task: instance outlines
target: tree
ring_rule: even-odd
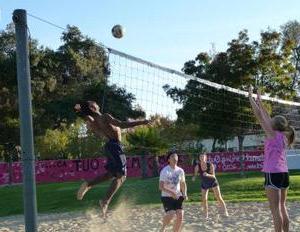
[[[79,99],[82,100],[83,93],[88,89],[100,83],[106,86],[106,69],[107,57],[103,47],[99,46],[96,42],[89,38],[82,35],[80,31],[77,27],[67,26],[67,31],[63,32],[62,39],[63,43],[56,52],[49,49],[45,49],[39,52],[33,53],[39,55],[31,57],[32,67],[33,84],[36,83],[39,87],[39,92],[34,99],[35,106],[36,118],[40,123],[39,133],[43,133],[44,128],[58,128],[65,124],[74,122],[75,118],[72,109],[74,105]]]
[[[168,144],[164,141],[160,134],[160,132],[158,128],[154,127],[149,127],[143,126],[135,129],[127,134],[126,135],[126,141],[127,141],[129,145],[127,151],[131,154],[137,155],[141,155],[142,159],[142,174],[143,178],[147,178],[147,172],[146,155],[147,155],[151,154],[156,156],[160,154],[164,154],[168,148]],[[154,167],[154,171],[155,175],[159,174],[156,166],[156,171]],[[154,163],[156,160],[155,158]]]
[[[94,136],[91,132],[87,130],[84,123],[82,119],[77,119],[74,123],[62,129],[48,129],[45,135],[35,137],[36,152],[40,159],[72,159],[89,158],[102,156],[104,154],[102,148],[105,142],[105,139],[99,138]]]
[[[17,107],[17,97],[16,93],[17,89],[16,69],[12,67],[16,67],[15,41],[15,37],[13,24],[9,24],[5,30],[0,31],[0,72],[1,76],[0,81],[0,119],[1,117],[0,126],[0,144],[11,143],[18,144],[19,138],[19,132],[18,127],[19,127]]]
[[[105,49],[93,40],[81,34],[80,30],[76,27],[68,26],[68,30],[62,34],[62,44],[57,51],[40,46],[36,40],[31,39],[29,48],[30,48],[31,81],[32,87],[34,132],[35,136],[46,136],[52,133],[56,133],[59,135],[67,128],[76,121],[76,117],[73,111],[74,104],[82,100],[96,100],[102,107],[102,101],[104,104],[104,112],[109,112],[123,120],[129,118],[143,117],[146,114],[140,109],[135,109],[133,105],[135,100],[134,96],[123,89],[108,85],[107,79],[109,72],[107,62],[107,55]],[[0,126],[0,145],[9,142],[19,145],[19,126],[17,94],[16,58],[14,26],[11,24],[4,30],[0,32],[0,115],[1,119]]]
[[[293,86],[293,78],[292,76],[295,71],[295,69],[291,61],[292,54],[293,48],[292,44],[284,41],[280,33],[270,30],[270,29],[261,33],[261,39],[260,43],[255,43],[256,50],[257,56],[256,54],[257,71],[256,69],[255,79],[256,83],[265,93],[269,93],[270,96],[277,97],[284,99],[292,99],[296,96],[296,92]]]
[[[298,21],[294,20],[295,21],[289,21],[283,25],[281,27],[281,32],[283,36],[283,43],[288,44],[293,47],[292,48],[292,52],[293,52],[291,59],[294,66],[293,80],[292,85],[293,89],[299,88],[300,68],[300,24]]]
[[[280,33],[269,29],[261,33],[261,38],[260,42],[255,41],[251,42],[250,41],[246,30],[240,32],[237,38],[228,43],[228,49],[224,52],[220,52],[211,57],[205,52],[200,53],[195,59],[185,63],[183,70],[186,74],[196,77],[190,79],[184,89],[173,87],[166,85],[164,88],[168,96],[178,103],[182,104],[182,108],[177,111],[178,119],[178,123],[198,125],[199,132],[204,138],[214,138],[214,145],[217,140],[221,141],[226,141],[234,136],[238,136],[240,150],[244,149],[242,148],[244,135],[253,132],[253,127],[255,120],[251,112],[247,97],[228,91],[224,88],[214,87],[201,83],[197,78],[203,79],[235,88],[247,90],[249,85],[255,85],[270,95],[286,99],[292,99],[295,95],[295,91],[292,87],[292,81],[291,74],[294,70],[290,60],[293,48],[288,43],[284,43]]]

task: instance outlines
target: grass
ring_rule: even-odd
[[[64,183],[41,184],[37,185],[37,201],[39,213],[58,212],[64,212],[80,210],[84,210],[97,207],[99,199],[104,195],[109,183],[105,183],[97,186],[88,192],[83,201],[76,201],[75,194],[80,184],[79,182],[68,182]],[[221,187],[222,194],[226,202],[233,202],[266,201],[263,185],[263,178],[262,173],[256,172],[247,172],[245,178],[241,178],[239,173],[220,173],[217,177]],[[112,202],[112,207],[116,206],[119,201],[126,200],[136,205],[144,205],[149,206],[160,204],[160,193],[158,190],[158,178],[151,178],[143,180],[136,178],[129,178],[115,196]],[[5,216],[19,214],[23,214],[23,197],[22,186],[9,186],[0,188],[0,194],[1,198],[0,205],[0,216]],[[294,171],[290,173],[290,186],[288,199],[292,201],[300,200],[300,171]],[[200,185],[199,181],[192,182],[189,175],[187,179],[189,202],[200,202]],[[209,194],[209,200],[214,200],[212,194]]]

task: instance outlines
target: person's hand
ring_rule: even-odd
[[[176,200],[178,199],[177,195],[175,194],[177,193],[172,192],[171,197]]]
[[[196,176],[193,176],[192,179],[193,183],[196,179]]]
[[[81,105],[80,104],[76,104],[74,107],[74,111],[76,112],[80,112],[81,110]]]
[[[184,200],[188,201],[186,200],[188,200],[188,196],[187,195],[183,195]]]

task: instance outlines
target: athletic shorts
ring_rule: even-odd
[[[119,175],[126,176],[127,174],[126,161],[126,157],[123,151],[123,150],[122,146],[119,141],[115,140],[108,140],[110,141],[106,143],[105,147],[105,151],[108,157],[106,166],[105,167],[108,172],[112,173],[112,175],[116,177]]]
[[[171,197],[161,197],[161,199],[164,209],[166,213],[170,211],[182,210],[182,206],[184,198],[182,196],[177,199],[175,199]]]
[[[288,172],[284,172],[282,173],[264,173],[265,177],[265,181],[264,186],[269,188],[278,189],[287,189],[289,186],[289,174]]]
[[[201,189],[204,189],[205,190],[213,188],[219,185],[217,180],[213,180],[215,181],[205,182],[207,181],[202,181],[201,184]]]

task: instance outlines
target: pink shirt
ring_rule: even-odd
[[[267,138],[265,139],[264,148],[264,157],[263,172],[271,173],[288,172],[288,168],[287,163],[285,148],[286,147],[285,136],[282,132],[276,131],[274,137],[272,138]]]

